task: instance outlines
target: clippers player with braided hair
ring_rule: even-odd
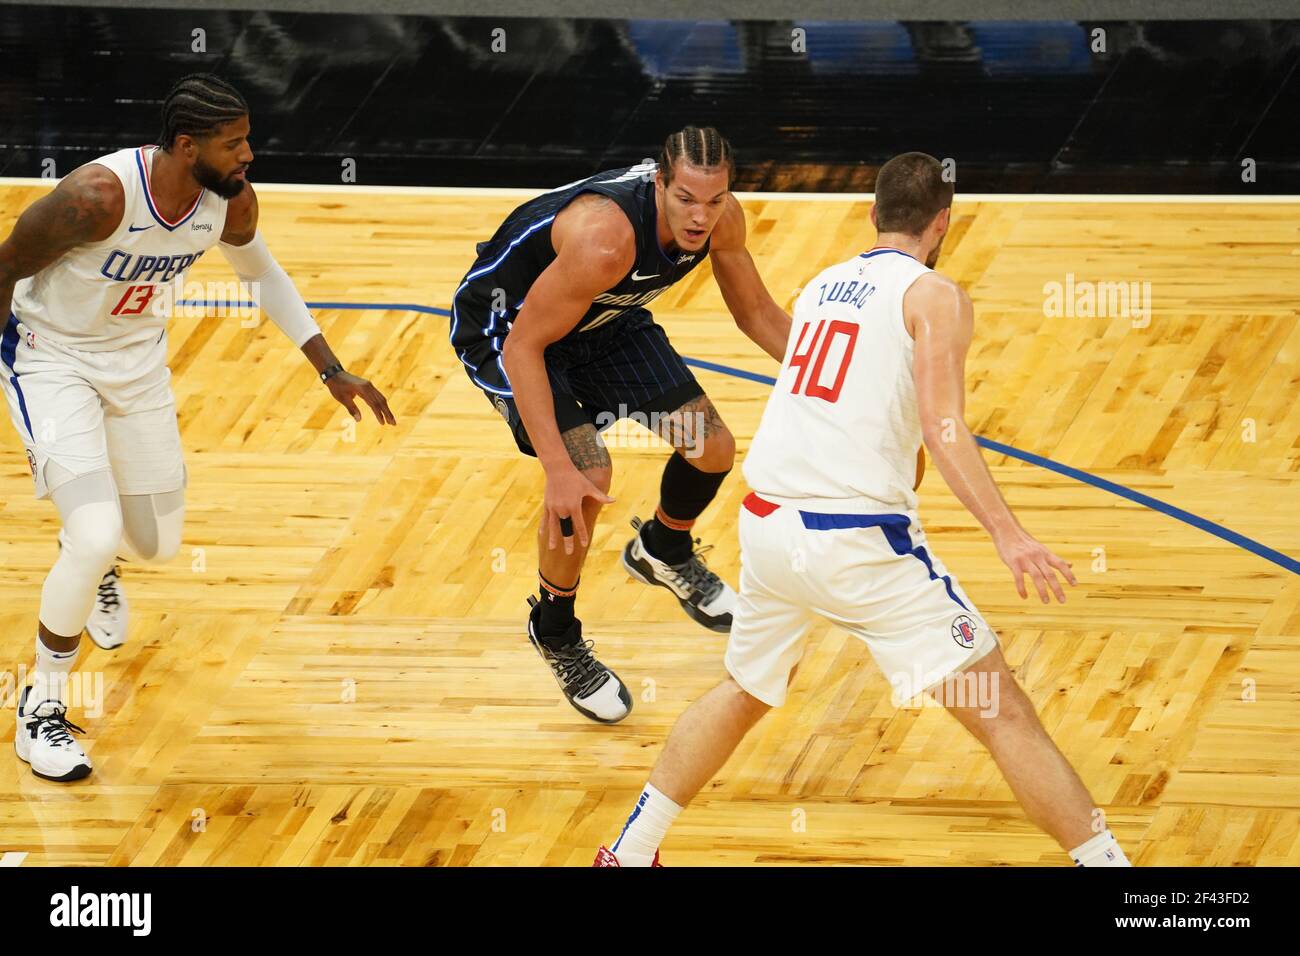
[[[745,246],[745,214],[729,190],[735,162],[729,143],[714,129],[691,126],[669,136],[657,162],[616,169],[556,188],[516,208],[486,243],[452,298],[451,343],[471,380],[505,419],[521,452],[538,458],[547,478],[538,535],[540,593],[531,603],[527,635],[575,709],[592,720],[613,724],[631,712],[631,696],[616,674],[597,660],[575,614],[575,599],[592,529],[602,505],[611,502],[612,462],[599,432],[621,417],[648,421],[673,448],[662,474],[658,507],[651,521],[632,520],[636,534],[624,549],[623,564],[635,579],[670,590],[690,618],[715,632],[729,632],[736,593],[703,563],[690,529],[715,496],[734,463],[734,438],[692,374],[646,306],[708,258],[724,300],[739,329],[778,361],[783,354],[791,318],[770,297]]]
[[[359,421],[356,399],[366,401],[380,422],[395,423],[384,396],[367,381],[344,372],[292,282],[270,254],[257,228],[258,202],[245,174],[250,162],[248,105],[232,86],[210,74],[182,78],[163,100],[163,131],[157,145],[119,151],[92,161],[67,174],[55,189],[23,211],[0,250],[0,315],[7,317],[0,345],[0,375],[15,429],[25,446],[39,498],[51,498],[60,515],[59,554],[42,587],[34,679],[19,697],[15,749],[39,777],[63,781],[86,777],[93,765],[73,736],[63,692],[85,628],[100,647],[114,648],[126,640],[127,605],[115,559],[166,563],[180,548],[186,478],[166,353],[165,286],[180,282],[189,266],[218,244],[240,278],[254,288],[262,310],[306,356],[336,399]]]

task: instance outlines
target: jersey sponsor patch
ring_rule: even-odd
[[[963,614],[956,617],[953,622],[951,632],[954,640],[961,646],[968,649],[974,647],[976,638],[976,623],[968,616]]]

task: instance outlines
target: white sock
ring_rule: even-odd
[[[26,713],[30,713],[42,702],[48,700],[57,700],[66,704],[65,694],[68,676],[78,656],[79,646],[68,652],[57,652],[47,647],[38,634],[36,641],[36,659],[33,681],[27,699]]]
[[[1131,864],[1120,847],[1111,831],[1106,829],[1069,853],[1077,866],[1092,867],[1131,867]]]
[[[649,867],[670,826],[683,809],[655,787],[647,783],[624,827],[618,839],[611,848],[618,860],[621,867]]]

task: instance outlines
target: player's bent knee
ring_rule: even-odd
[[[1020,688],[1013,683],[1010,689],[998,695],[997,706],[989,716],[995,733],[1012,733],[1018,735],[1042,731],[1041,722],[1032,703]]]
[[[736,452],[736,444],[734,436],[729,429],[724,427],[710,436],[706,448],[719,465],[715,470],[720,471],[731,468],[734,464]]]
[[[64,519],[63,532],[60,539],[62,549],[70,558],[87,567],[97,569],[100,575],[109,568],[117,557],[123,529],[121,514],[115,502],[91,502],[74,509]]]
[[[612,465],[607,467],[599,467],[583,469],[582,473],[598,488],[604,493],[608,494],[612,486],[613,470]]]
[[[734,436],[724,426],[710,433],[697,453],[693,449],[680,452],[686,460],[698,470],[708,473],[714,473],[728,471],[734,466],[736,448]]]
[[[738,704],[747,714],[752,722],[756,721],[770,710],[771,706],[748,692],[730,675],[723,681],[723,686],[728,689]]]
[[[148,563],[167,563],[179,553],[184,519],[184,491],[177,491],[147,495],[123,495],[121,500],[124,528],[124,542],[131,558]]]
[[[88,569],[97,569],[97,576],[103,574],[116,558],[123,533],[123,520],[115,484],[109,471],[100,471],[78,476],[61,475],[51,495],[63,523],[59,538],[61,548],[67,558]],[[57,474],[59,468],[52,462],[46,474]]]
[[[160,529],[143,544],[137,543],[129,532],[125,535],[125,540],[133,554],[130,556],[144,563],[161,564],[169,562],[175,558],[179,552],[181,544],[181,535],[179,527],[173,530],[164,531]]]
[[[1012,681],[1006,686],[999,688],[997,693],[975,705],[953,706],[941,698],[935,698],[949,707],[949,711],[984,745],[994,750],[1002,742],[1022,741],[1029,735],[1045,733],[1032,703],[1020,688]]]
[[[155,562],[162,563],[169,562],[175,558],[180,551],[181,543],[181,535],[179,529],[175,533],[159,540],[158,551],[154,558]]]

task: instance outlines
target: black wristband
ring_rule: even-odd
[[[334,364],[327,367],[319,373],[322,382],[326,382],[332,377],[340,373],[344,370],[342,366],[338,364]]]

